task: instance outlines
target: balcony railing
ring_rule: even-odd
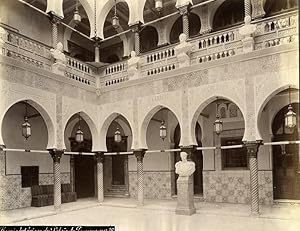
[[[243,26],[239,25],[228,29],[199,36],[190,40],[192,45],[191,58],[191,65],[199,65],[216,60],[223,59],[243,53],[243,39],[238,30]],[[257,25],[257,30],[254,35],[255,46],[255,50],[267,49],[268,47],[277,46],[298,41],[298,11],[294,11],[251,22]],[[6,29],[5,44],[2,50],[2,54],[43,69],[50,70],[53,63],[50,52],[51,47],[35,41],[12,30]],[[153,76],[178,69],[179,64],[176,56],[175,47],[177,44],[161,47],[153,51],[140,55],[139,67],[139,78],[150,78]],[[93,72],[93,67],[88,64],[67,56],[67,65],[65,77],[84,85],[88,85],[94,87],[96,86],[96,76]],[[123,83],[131,79],[127,72],[127,60],[109,65],[104,68],[99,76],[100,87],[107,87]]]

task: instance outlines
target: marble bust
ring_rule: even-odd
[[[239,29],[239,33],[244,36],[246,37],[250,37],[256,30],[256,25],[252,24],[251,23],[251,17],[248,15],[244,18],[245,24],[242,28]]]
[[[66,58],[63,52],[63,45],[60,41],[59,43],[57,43],[56,49],[51,49],[50,51],[52,55],[52,56],[55,60],[56,63],[64,63],[62,64],[66,63]]]
[[[177,58],[179,62],[179,67],[183,67],[191,65],[190,64],[190,53],[192,48],[192,44],[191,44],[185,40],[187,40],[187,38],[186,34],[182,33],[181,33],[179,37],[180,44],[175,47],[175,50]]]
[[[190,176],[194,173],[195,169],[195,163],[192,161],[188,161],[187,158],[187,153],[185,152],[181,152],[180,154],[181,160],[175,164],[175,173],[179,175],[179,177],[186,177]]]

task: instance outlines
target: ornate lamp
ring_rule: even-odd
[[[80,143],[84,141],[84,138],[83,133],[81,129],[81,117],[79,112],[78,116],[79,114],[79,124],[77,132],[76,130],[75,140],[76,142]]]
[[[26,110],[24,118],[24,123],[22,125],[22,136],[25,137],[26,141],[31,135],[31,126],[29,122],[28,123],[27,108],[27,101],[25,101],[26,105],[25,106],[25,110]]]
[[[77,24],[79,24],[81,21],[81,15],[79,13],[78,4],[79,6],[78,0],[76,0],[76,6],[75,11],[73,17],[74,22]]]
[[[119,26],[119,19],[117,15],[116,0],[115,0],[114,13],[114,15],[112,19],[112,25],[114,29],[117,29]]]
[[[218,114],[218,98],[217,96],[216,111],[216,119],[214,123],[214,131],[218,136],[223,130],[223,123],[220,119],[219,115]]]
[[[166,139],[167,133],[166,135],[167,131],[164,120],[161,121],[160,132],[160,137],[164,142],[165,137]]]
[[[159,13],[161,10],[163,5],[162,0],[155,0],[155,8]]]
[[[120,143],[122,139],[120,130],[118,129],[120,128],[117,128],[114,134],[114,140],[115,142]]]
[[[296,125],[296,114],[293,110],[293,108],[291,104],[291,99],[290,90],[290,86],[289,89],[289,102],[288,111],[285,115],[285,126],[290,129],[294,128]]]

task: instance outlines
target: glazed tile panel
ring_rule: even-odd
[[[203,171],[204,193],[204,197],[205,201],[212,202],[244,203],[249,204],[251,199],[250,188],[250,171]],[[269,204],[273,203],[272,171],[259,171],[259,192],[260,204]]]
[[[167,171],[166,172],[150,171],[145,171],[144,174],[144,198],[149,199],[167,199],[171,198],[171,172]],[[130,197],[137,198],[137,172],[135,171],[129,171],[129,189]]]

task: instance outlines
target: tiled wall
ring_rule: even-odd
[[[212,202],[217,202],[240,203],[250,203],[250,171],[240,171],[203,171],[204,193],[204,197],[205,201]],[[261,204],[271,204],[273,201],[272,175],[272,171],[259,171],[259,195]]]
[[[147,199],[167,199],[171,198],[171,172],[169,171],[145,171],[144,174],[144,197]],[[136,198],[137,196],[137,172],[135,171],[129,171],[129,189],[130,197],[132,197]]]

